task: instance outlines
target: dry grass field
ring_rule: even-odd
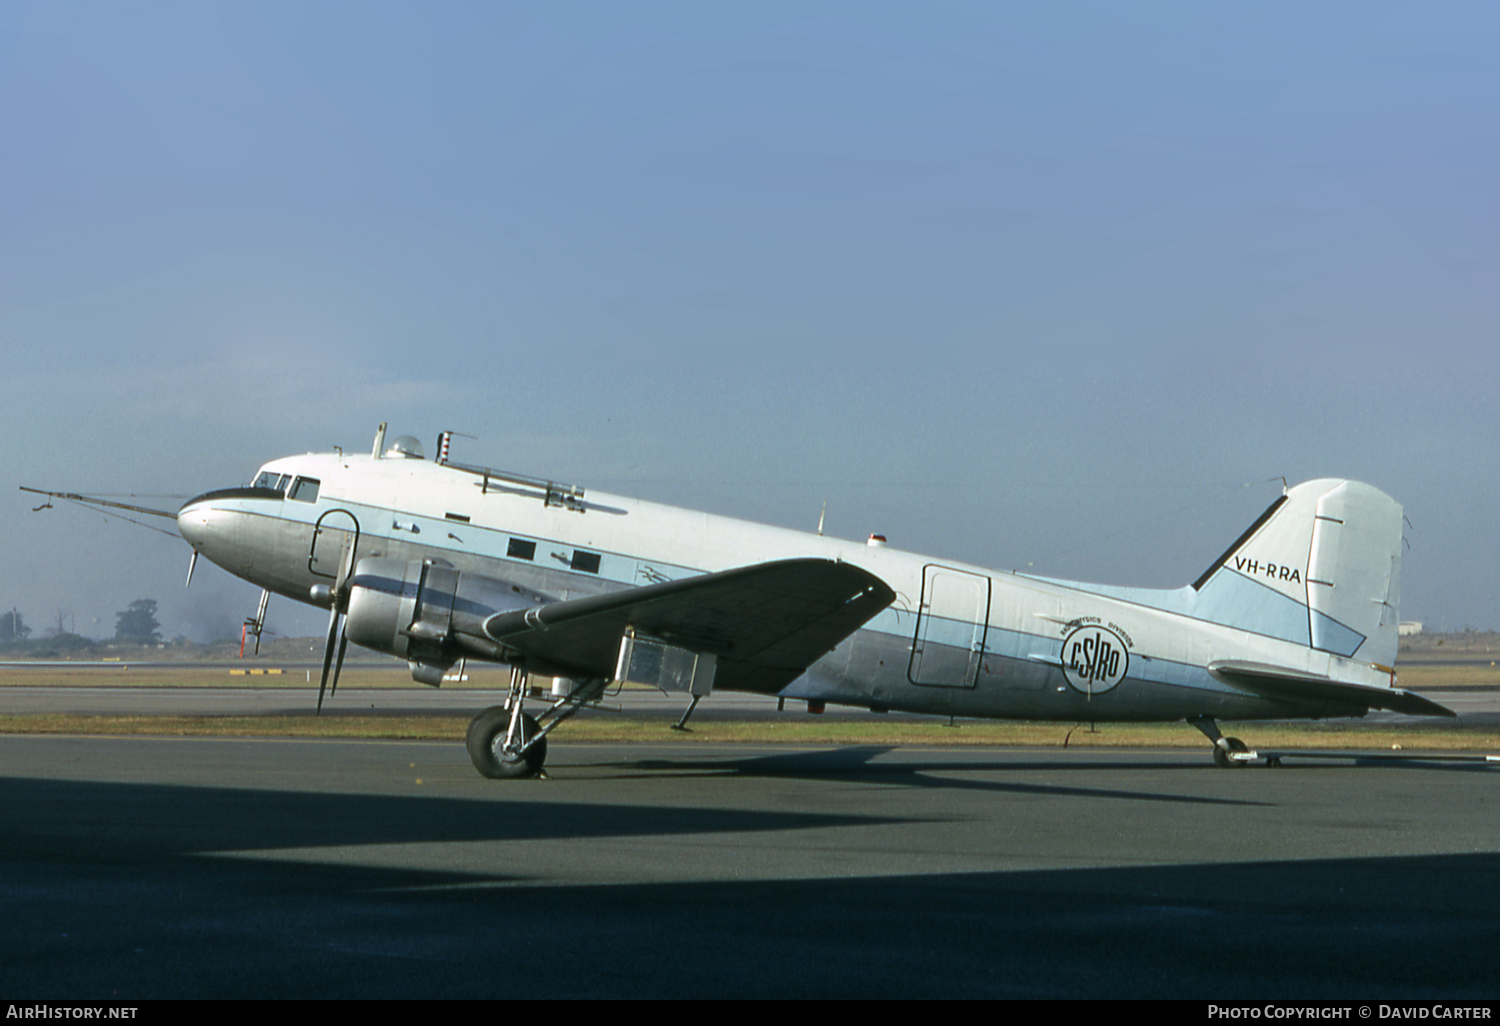
[[[200,688],[304,688],[317,685],[317,668],[279,666],[264,660],[230,660],[214,664],[130,666],[120,662],[76,660],[39,663],[21,667],[0,665],[0,686],[53,687],[129,687],[134,686]],[[1436,657],[1403,659],[1397,668],[1400,686],[1417,691],[1472,687],[1500,687],[1500,654],[1493,660],[1483,657]],[[394,660],[378,663],[361,662],[346,665],[340,678],[340,687],[386,689],[418,689],[404,664]],[[471,664],[466,669],[467,682],[445,681],[444,690],[490,690],[506,688],[510,676],[506,668]]]
[[[1082,724],[960,720],[952,725],[940,718],[918,721],[877,717],[814,717],[799,713],[751,721],[699,720],[687,734],[668,730],[671,720],[623,717],[600,712],[580,715],[559,730],[559,740],[608,742],[656,740],[816,744],[989,745],[1037,747],[1206,747],[1201,734],[1184,724]],[[424,715],[353,713],[332,709],[315,718],[309,701],[308,713],[289,716],[92,716],[48,714],[0,716],[0,733],[199,735],[463,740],[469,718],[443,714]],[[0,686],[316,689],[316,671],[237,662],[217,665],[134,667],[72,663],[0,668]],[[1500,731],[1466,729],[1438,720],[1393,726],[1343,720],[1317,723],[1259,723],[1236,725],[1232,731],[1253,747],[1500,752]],[[1500,666],[1481,660],[1455,665],[1416,662],[1400,667],[1400,684],[1415,690],[1500,686]],[[349,665],[340,681],[341,688],[415,689],[404,666],[393,663]],[[445,683],[444,690],[504,689],[509,674],[501,668],[470,668],[469,681]]]

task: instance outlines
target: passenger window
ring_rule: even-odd
[[[526,560],[534,560],[536,546],[536,542],[511,537],[508,547],[507,556]]]
[[[320,483],[319,479],[303,478],[298,478],[293,485],[289,496],[293,500],[312,503],[317,501]]]
[[[600,568],[601,560],[600,554],[581,550],[575,550],[572,557],[571,568],[577,570],[597,574]]]

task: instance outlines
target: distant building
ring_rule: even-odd
[[[1402,622],[1398,626],[1398,636],[1402,637],[1420,635],[1423,631],[1423,622],[1417,621]]]

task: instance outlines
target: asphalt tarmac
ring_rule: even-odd
[[[1469,765],[1290,764],[1282,769],[1215,770],[1203,751],[1023,750],[566,743],[558,736],[545,780],[494,782],[476,776],[461,744],[247,739],[0,736],[0,994],[18,999],[568,997],[1163,997],[1201,1000],[1330,998],[1463,1000],[1500,997],[1500,771]]]

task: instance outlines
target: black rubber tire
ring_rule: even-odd
[[[504,740],[510,724],[510,711],[500,705],[485,710],[472,720],[467,732],[466,744],[472,762],[481,775],[491,779],[522,779],[536,776],[541,770],[546,759],[547,741],[544,737],[519,757],[507,757],[498,749]],[[521,719],[522,739],[528,739],[535,735],[539,728],[536,720],[523,712]]]

